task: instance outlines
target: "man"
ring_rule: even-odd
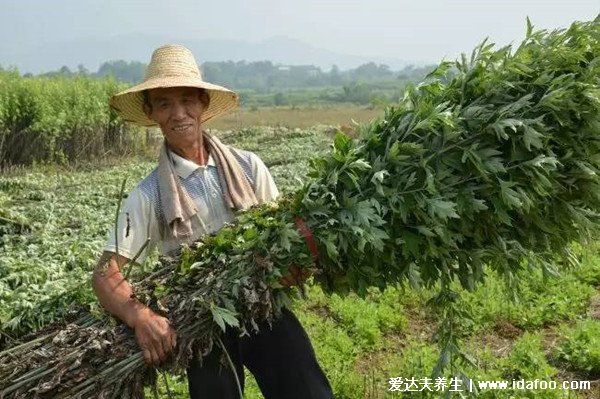
[[[148,364],[157,364],[165,360],[177,343],[177,335],[167,320],[132,298],[132,289],[121,273],[121,267],[139,253],[137,262],[142,263],[150,249],[157,246],[162,255],[175,250],[182,244],[189,244],[204,234],[215,232],[234,218],[233,210],[272,200],[278,196],[278,191],[266,166],[255,154],[225,146],[218,139],[203,132],[202,123],[237,106],[237,95],[226,88],[204,82],[191,52],[182,46],[168,45],[157,49],[153,54],[144,82],[111,98],[111,107],[126,120],[144,126],[159,126],[166,140],[161,150],[158,167],[135,187],[123,204],[121,212],[93,276],[93,288],[101,304],[110,312],[132,328]],[[191,398],[239,398],[237,377],[243,387],[243,365],[253,373],[266,399],[291,399],[332,398],[331,388],[317,362],[309,339],[298,321],[290,311],[284,310],[281,317],[270,327],[265,325],[258,334],[242,337],[235,331],[229,329],[223,339],[237,372],[221,366],[222,353],[216,349],[201,361],[195,357],[187,371]],[[283,282],[290,285],[294,279],[289,275]]]

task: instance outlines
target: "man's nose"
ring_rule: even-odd
[[[172,117],[177,120],[182,119],[185,117],[186,114],[184,105],[177,102],[173,105],[172,112]]]

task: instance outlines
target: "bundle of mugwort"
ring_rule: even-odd
[[[403,100],[362,131],[356,141],[339,134],[329,155],[312,161],[308,181],[300,191],[273,204],[254,208],[239,215],[237,223],[209,236],[172,258],[163,258],[160,267],[134,285],[137,298],[168,317],[178,333],[178,343],[169,366],[182,371],[193,353],[205,353],[219,343],[219,334],[228,324],[251,332],[262,322],[272,320],[288,294],[276,282],[292,266],[315,269],[318,282],[337,292],[363,292],[369,287],[383,287],[407,280],[430,285],[458,280],[466,288],[485,281],[484,270],[496,270],[510,279],[522,268],[541,268],[550,274],[559,259],[574,260],[568,245],[592,238],[600,226],[600,19],[593,22],[575,22],[569,29],[550,32],[533,31],[529,22],[525,41],[517,48],[506,47],[497,50],[485,43],[458,63],[443,62],[424,82],[407,90]],[[0,390],[5,398],[142,398],[144,384],[153,383],[155,371],[146,365],[130,331],[106,317],[85,316],[76,323],[54,327],[0,354]]]

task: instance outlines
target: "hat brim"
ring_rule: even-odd
[[[109,101],[110,107],[126,121],[146,127],[154,127],[158,125],[148,117],[143,110],[144,101],[142,91],[151,89],[175,87],[196,87],[206,90],[210,98],[209,107],[203,111],[201,118],[202,123],[221,115],[234,108],[238,105],[239,98],[238,94],[226,88],[194,78],[168,77],[150,79],[140,84],[114,95]]]

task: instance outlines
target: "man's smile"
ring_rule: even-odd
[[[182,124],[184,125],[179,125],[172,128],[173,131],[179,133],[181,133],[187,130],[192,127],[192,124]]]

